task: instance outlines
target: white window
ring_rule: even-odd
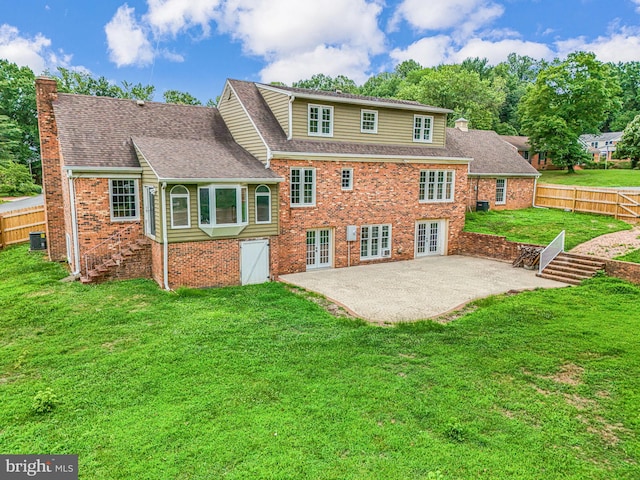
[[[313,136],[333,137],[333,106],[328,106],[308,104],[308,135]]]
[[[291,206],[315,206],[315,168],[291,168],[290,173],[290,200]]]
[[[170,191],[170,206],[171,228],[175,229],[184,228],[190,228],[190,203],[189,192],[187,188],[181,185],[175,185]]]
[[[240,226],[248,224],[248,198],[247,187],[243,187],[238,185],[211,185],[204,187],[199,187],[198,191],[199,209],[199,226],[204,227]]]
[[[110,182],[110,197],[111,221],[122,221],[139,220],[138,181],[133,179],[112,179]]]
[[[378,112],[374,110],[369,110],[361,109],[361,133],[377,133],[378,123]]]
[[[391,225],[370,225],[361,227],[360,244],[360,260],[368,260],[382,258],[387,258],[391,256]]]
[[[271,223],[271,192],[269,187],[265,185],[259,185],[255,191],[255,209],[256,223]]]
[[[432,134],[433,118],[432,116],[418,115],[414,115],[414,126],[413,141],[415,142],[432,143]]]
[[[504,205],[506,202],[506,179],[502,178],[502,179],[498,178],[500,179],[496,179],[496,205]]]
[[[424,170],[420,171],[419,198],[420,202],[452,202],[454,198],[454,171],[446,170]]]
[[[353,189],[353,169],[349,168],[343,168],[341,171],[341,189],[349,191]]]
[[[155,237],[156,233],[155,205],[156,201],[156,188],[152,186],[144,186],[144,224],[145,232],[148,236]]]

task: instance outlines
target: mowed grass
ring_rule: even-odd
[[[476,310],[446,325],[426,321],[386,328],[331,316],[317,304],[279,284],[173,293],[163,292],[151,281],[130,281],[94,286],[58,282],[66,273],[57,265],[43,262],[41,255],[20,247],[0,251],[0,453],[79,454],[80,479],[563,479],[640,479],[640,288],[615,279],[597,278],[577,287],[493,297],[477,302]],[[58,398],[48,413],[34,413],[33,398],[48,387]]]
[[[543,175],[537,180],[541,183],[547,183],[567,185],[602,187],[640,187],[640,170],[620,169],[599,170],[595,169],[593,170],[576,170],[574,174],[570,174],[565,171],[545,171],[539,172]]]
[[[519,210],[510,210],[467,213],[465,224],[466,231],[504,236],[510,241],[546,245],[550,243],[561,231],[565,229],[565,249],[569,250],[582,243],[602,235],[618,231],[632,229],[631,225],[608,216],[568,212],[557,209],[530,208]]]

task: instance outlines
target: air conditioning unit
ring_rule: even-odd
[[[390,249],[388,248],[384,248],[386,249],[382,249],[381,252],[382,257],[390,257],[391,255]]]

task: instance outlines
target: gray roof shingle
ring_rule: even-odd
[[[134,136],[140,150],[161,178],[279,178],[273,172],[265,169],[263,164],[241,147],[235,143],[218,110],[214,108],[151,102],[140,104],[134,100],[67,94],[59,94],[54,106],[62,154],[66,166],[99,168],[106,167],[140,167],[132,139]]]
[[[470,164],[469,174],[480,175],[540,176],[539,172],[524,159],[511,144],[502,139],[496,132],[485,130],[471,130],[464,132],[454,128],[447,128],[447,142],[453,142],[467,155],[474,159]]]

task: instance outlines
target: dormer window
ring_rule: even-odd
[[[432,138],[433,116],[418,115],[414,115],[414,125],[413,142],[432,143]]]
[[[331,106],[309,104],[308,109],[308,136],[314,136],[333,137],[333,107]]]
[[[363,109],[361,112],[361,133],[370,133],[374,134],[377,133],[378,123],[378,112],[375,110],[367,110]]]

